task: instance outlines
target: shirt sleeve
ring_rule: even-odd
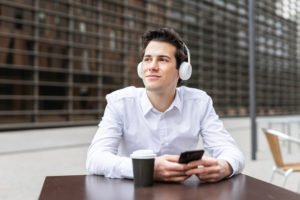
[[[203,117],[201,123],[201,135],[202,133],[204,147],[212,157],[225,160],[232,166],[233,172],[230,176],[240,173],[244,168],[245,163],[243,154],[239,149],[235,141],[229,133],[225,129],[222,122],[219,118],[214,109],[210,96],[207,101],[207,105],[205,108]]]
[[[115,101],[110,101],[108,97],[108,102],[102,120],[99,124],[98,129],[87,152],[87,157],[86,166],[88,173],[92,174],[101,175],[112,178],[133,178],[132,163],[131,159],[127,157],[122,157],[117,155],[118,149],[122,136],[122,122],[120,112],[121,104]]]

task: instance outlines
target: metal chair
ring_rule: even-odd
[[[275,164],[273,168],[272,174],[270,178],[270,182],[272,182],[275,172],[284,176],[284,180],[283,181],[282,186],[285,186],[288,176],[294,172],[300,172],[300,161],[298,162],[285,162],[282,156],[280,142],[280,140],[284,140],[286,141],[295,143],[300,144],[300,140],[296,138],[294,138],[283,133],[272,129],[262,129],[265,134],[272,154]],[[298,191],[300,191],[300,183],[298,186]]]

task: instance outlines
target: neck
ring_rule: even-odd
[[[168,92],[160,93],[154,92],[147,90],[147,95],[154,108],[161,112],[163,112],[167,110],[172,103],[175,98],[176,94],[176,89],[172,91],[174,92]]]

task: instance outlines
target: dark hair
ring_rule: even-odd
[[[142,56],[144,56],[145,50],[148,45],[151,41],[160,41],[169,43],[176,47],[176,51],[175,55],[176,61],[176,68],[179,69],[181,63],[185,61],[187,61],[187,53],[182,40],[178,33],[176,33],[173,29],[169,28],[159,28],[161,29],[146,31],[142,36],[142,45],[143,51]]]

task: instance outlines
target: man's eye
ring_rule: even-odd
[[[148,58],[144,58],[143,60],[144,62],[148,62],[152,59]]]

